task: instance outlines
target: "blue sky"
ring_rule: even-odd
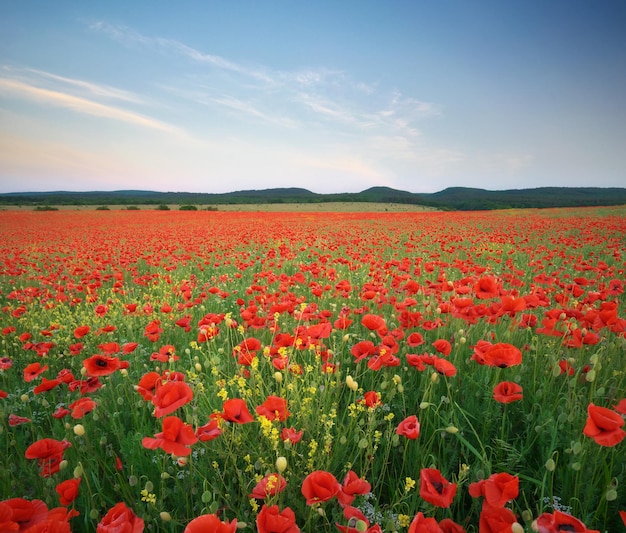
[[[320,193],[359,191],[377,185],[415,192],[435,192],[454,185],[495,190],[547,186],[626,187],[626,1],[528,0],[330,1],[304,2],[273,1],[83,2],[7,1],[0,4],[0,192],[141,189],[165,191],[216,192],[298,186]]]

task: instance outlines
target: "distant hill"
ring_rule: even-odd
[[[473,188],[456,187],[448,188],[436,193],[415,193],[384,187],[373,187],[357,193],[318,194],[302,188],[278,188],[258,190],[245,190],[219,194],[215,193],[163,192],[136,190],[72,192],[68,191],[0,193],[0,205],[41,206],[64,205],[137,205],[183,204],[214,206],[229,204],[311,203],[334,202],[374,202],[422,205],[445,210],[485,210],[496,209],[626,205],[626,188],[568,187],[549,187],[495,191]]]

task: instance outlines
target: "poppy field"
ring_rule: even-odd
[[[626,211],[625,207],[481,212],[355,213],[270,213],[123,211],[0,212],[0,531],[216,532],[491,532],[622,531],[626,523],[626,313],[624,293],[626,262]]]

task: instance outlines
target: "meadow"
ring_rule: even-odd
[[[626,267],[626,207],[473,212],[289,212],[75,211],[37,212],[18,210],[0,212],[0,531],[198,532],[203,531],[486,532],[621,531],[626,525],[626,395],[624,274]]]

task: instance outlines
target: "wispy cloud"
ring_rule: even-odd
[[[126,46],[140,46],[154,49],[163,54],[174,54],[218,71],[236,75],[226,81],[232,93],[225,96],[216,96],[200,85],[190,88],[194,81],[186,79],[177,87],[168,87],[198,102],[220,105],[232,111],[239,111],[244,115],[291,127],[306,117],[317,122],[331,123],[339,127],[349,127],[379,135],[401,135],[414,138],[420,133],[415,123],[426,118],[443,114],[439,105],[410,97],[405,97],[397,90],[390,91],[386,96],[377,85],[354,79],[341,70],[324,68],[301,68],[290,71],[275,69],[266,66],[242,64],[221,56],[202,52],[174,39],[146,36],[130,28],[99,21],[88,26],[91,30],[108,36]],[[291,104],[288,111],[286,103]]]
[[[111,100],[118,100],[126,102],[139,103],[144,103],[142,99],[137,95],[128,91],[102,84],[98,84],[82,80],[62,76],[52,73],[36,69],[27,68],[21,69],[16,69],[9,67],[4,67],[4,71],[13,72],[19,75],[20,73],[28,74],[32,74],[40,78],[51,80],[67,87],[74,87],[96,97]]]
[[[184,133],[180,128],[139,113],[99,102],[69,93],[38,86],[32,83],[7,77],[0,77],[0,94],[14,98],[36,102],[40,104],[49,105],[69,109],[75,112],[108,119],[120,121],[142,127],[165,132],[179,134]],[[90,88],[95,94],[114,96],[123,99],[127,96],[124,91],[118,92],[109,87],[102,87],[86,82],[82,82],[47,73],[42,73],[46,77],[68,82],[73,85]]]

